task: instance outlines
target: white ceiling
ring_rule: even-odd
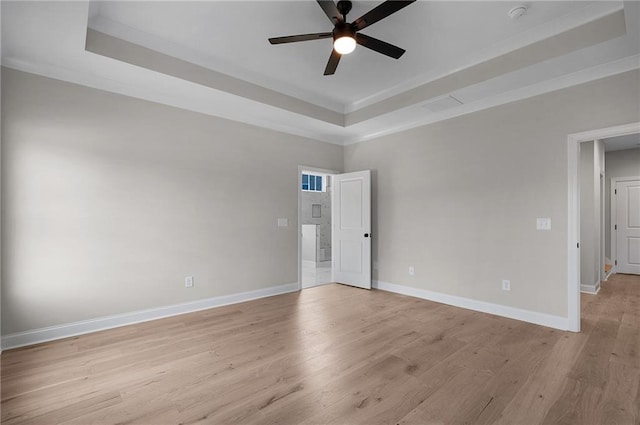
[[[605,147],[606,152],[640,148],[640,134],[632,134],[628,135],[620,136],[604,139],[603,140]]]
[[[100,2],[93,12],[95,21],[101,20],[104,27],[116,23],[143,33],[128,32],[126,39],[141,44],[151,37],[157,38],[156,50],[264,85],[301,96],[314,104],[320,99],[342,112],[348,106],[419,76],[427,80],[462,67],[500,43],[550,21],[592,6],[596,2],[536,2],[522,19],[512,20],[506,14],[518,2],[418,2],[365,29],[363,33],[402,47],[407,51],[400,60],[394,60],[362,47],[342,59],[334,76],[322,76],[332,48],[330,39],[271,46],[266,39],[274,36],[331,31],[333,27],[316,1],[254,2],[231,2],[198,2],[183,4],[171,2]],[[354,20],[381,2],[356,1],[347,19]]]
[[[2,62],[5,66],[183,108],[340,144],[363,140],[640,67],[640,5],[636,2],[527,1],[528,13],[517,21],[509,19],[506,12],[520,2],[454,2],[421,0],[362,31],[408,50],[404,56],[396,61],[359,46],[354,53],[343,58],[334,77],[321,75],[331,50],[330,39],[273,46],[266,41],[268,37],[330,30],[332,26],[315,1],[307,1],[115,2],[2,2]],[[449,87],[443,92],[419,89],[439,84],[443,77],[461,75],[461,71],[503,56],[509,64],[509,56],[545,40],[559,40],[566,31],[579,30],[623,9],[625,21],[616,28],[611,24],[588,45],[570,47],[558,54],[550,47],[548,55],[518,67],[495,73],[485,79]],[[107,35],[212,70],[211,84],[125,60],[116,54],[104,55],[85,47],[88,27]],[[235,91],[220,78],[223,73],[269,91],[254,96]],[[298,110],[279,101],[266,101],[270,92],[295,97],[305,108]],[[381,2],[355,1],[348,20],[353,20]],[[435,100],[446,109],[422,107]],[[443,102],[450,95],[461,102]],[[300,111],[316,108],[314,114]],[[577,38],[589,39],[588,32]]]

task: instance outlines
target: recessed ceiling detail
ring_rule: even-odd
[[[366,29],[372,36],[407,49],[401,61],[393,61],[368,49],[356,49],[331,78],[321,76],[332,47],[321,42],[293,43],[274,48],[266,40],[278,34],[326,31],[327,20],[315,1],[265,2],[2,2],[2,62],[4,66],[307,137],[340,144],[356,142],[633,69],[640,68],[640,5],[636,2],[529,2],[523,19],[509,19],[504,2],[446,2],[421,0]],[[362,16],[383,2],[354,1],[351,16]],[[252,21],[237,33],[237,22]],[[436,109],[438,102],[449,102],[458,101]]]
[[[344,118],[342,114],[282,93],[188,62],[106,34],[88,28],[86,36],[86,51],[114,59],[187,81],[222,91],[257,102],[307,116],[331,124],[344,126]]]

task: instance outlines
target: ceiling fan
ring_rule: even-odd
[[[316,0],[334,26],[333,32],[315,33],[269,38],[270,44],[280,44],[329,38],[334,38],[333,49],[323,75],[333,75],[343,54],[351,53],[358,44],[395,59],[399,58],[404,54],[405,50],[375,38],[359,33],[359,31],[387,17],[417,0],[400,1],[396,0],[387,0],[351,23],[345,19],[352,7],[352,2],[347,0],[341,0],[336,3],[332,0]]]

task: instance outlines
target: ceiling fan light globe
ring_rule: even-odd
[[[338,38],[334,42],[334,48],[337,53],[343,54],[347,54],[352,53],[356,46],[356,42],[354,38],[350,36],[343,36]]]

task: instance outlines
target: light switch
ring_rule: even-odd
[[[185,288],[190,288],[194,286],[194,280],[193,276],[186,276],[184,280],[185,286]]]
[[[279,228],[280,227],[288,227],[288,219],[286,218],[278,218],[277,223]]]
[[[551,219],[549,218],[537,218],[536,227],[537,230],[551,230]]]

